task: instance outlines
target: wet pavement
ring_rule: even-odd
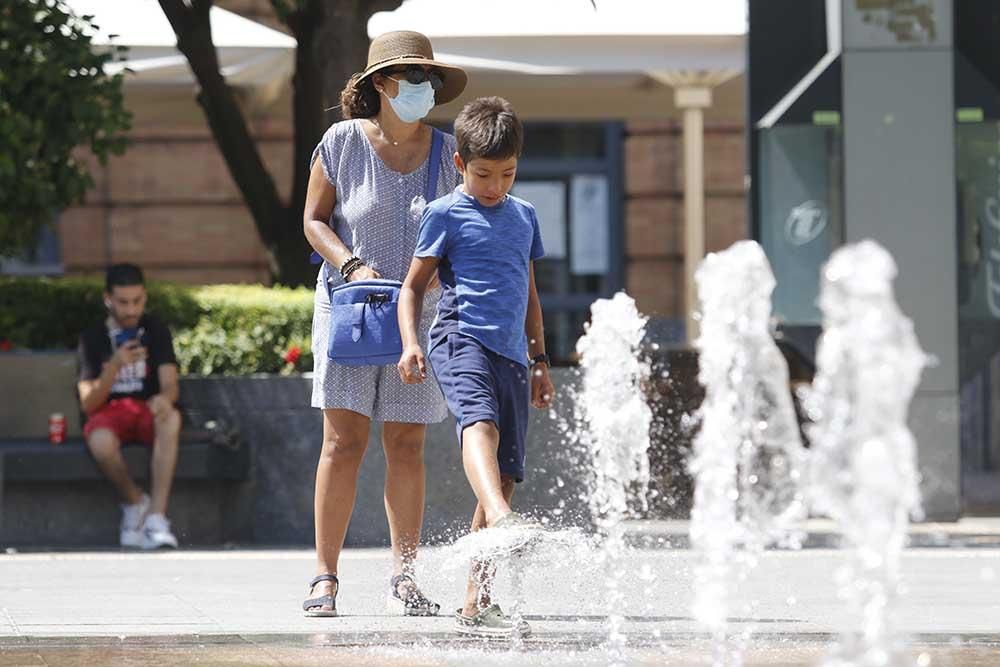
[[[519,644],[464,639],[452,633],[450,618],[402,618],[389,615],[384,608],[390,570],[389,550],[349,550],[341,565],[340,618],[306,618],[298,611],[314,566],[310,550],[185,551],[153,554],[108,552],[0,554],[0,665],[483,665],[609,665],[603,570],[585,548],[525,567],[523,609],[534,633]],[[1000,549],[961,547],[908,550],[903,561],[906,590],[898,618],[910,638],[915,665],[1000,665]],[[732,624],[733,633],[753,632],[746,653],[747,665],[814,665],[848,621],[831,580],[844,555],[825,548],[796,552],[769,552],[739,597]],[[709,640],[690,616],[692,552],[682,549],[636,549],[624,563],[626,645],[622,664],[677,665],[708,664]],[[464,566],[447,547],[423,550],[418,576],[426,592],[449,610],[459,605]],[[497,596],[508,610],[512,602],[513,581],[502,573]]]

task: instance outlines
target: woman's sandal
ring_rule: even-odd
[[[420,590],[412,577],[406,574],[392,576],[390,583],[391,587],[387,602],[387,608],[390,613],[406,616],[437,616],[441,605],[427,599]],[[399,584],[407,581],[411,586],[405,598],[400,596]]]
[[[310,584],[310,592],[319,582],[329,581],[333,583],[336,588],[333,594],[329,594],[305,600],[302,604],[304,615],[308,617],[337,617],[336,602],[336,598],[339,591],[339,581],[336,575],[330,574],[323,574],[314,578]],[[323,605],[329,605],[333,608],[330,610],[322,610]]]

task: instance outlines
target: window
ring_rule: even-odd
[[[842,197],[842,136],[839,126],[790,124],[759,131],[758,195],[759,199],[758,237],[772,266],[777,283],[773,296],[773,313],[781,324],[794,327],[819,326],[822,320],[818,305],[820,268],[833,250],[843,242]]]
[[[589,316],[589,306],[595,299],[610,296],[622,287],[622,195],[621,158],[623,128],[618,123],[526,123],[525,128],[525,150],[519,162],[517,180],[511,193],[532,203],[538,214],[546,256],[535,263],[536,281],[544,312],[546,329],[546,349],[556,364],[571,363],[575,358],[575,345]]]
[[[35,247],[17,256],[9,257],[0,257],[0,274],[7,275],[61,275],[63,271],[59,238],[55,230],[56,224],[43,228],[39,234]]]
[[[955,1],[955,162],[956,166],[958,334],[962,464],[963,472],[996,474],[1000,469],[1000,322],[1000,53],[996,48],[995,32],[983,26],[996,26],[1000,18],[1000,5],[974,0]]]

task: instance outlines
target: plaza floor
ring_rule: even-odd
[[[610,665],[616,658],[607,651],[606,571],[595,552],[579,549],[527,567],[522,582],[522,610],[534,631],[520,643],[467,640],[453,633],[449,613],[460,603],[464,566],[451,548],[424,549],[418,574],[425,591],[445,607],[438,618],[404,618],[388,615],[384,605],[391,565],[389,550],[349,550],[342,560],[338,618],[304,618],[299,609],[315,564],[309,550],[231,550],[158,553],[85,552],[0,554],[0,665],[500,665]],[[1000,665],[1000,549],[959,543],[907,550],[904,559],[905,591],[898,620],[909,639],[914,665]],[[734,599],[731,632],[749,634],[745,665],[815,665],[849,622],[832,578],[845,554],[829,548],[768,552]],[[626,647],[616,659],[622,665],[709,665],[711,642],[691,616],[695,554],[685,548],[638,548],[619,562]],[[515,596],[513,579],[501,574],[498,596],[508,607]]]

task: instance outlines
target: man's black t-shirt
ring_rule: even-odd
[[[122,367],[117,376],[108,399],[133,398],[145,400],[160,392],[158,369],[163,364],[177,364],[170,331],[160,320],[148,314],[143,314],[138,325],[139,341],[148,351],[147,359]],[[78,348],[79,380],[93,380],[100,376],[103,365],[111,359],[118,330],[109,329],[106,321],[102,320],[87,329],[81,334]]]

